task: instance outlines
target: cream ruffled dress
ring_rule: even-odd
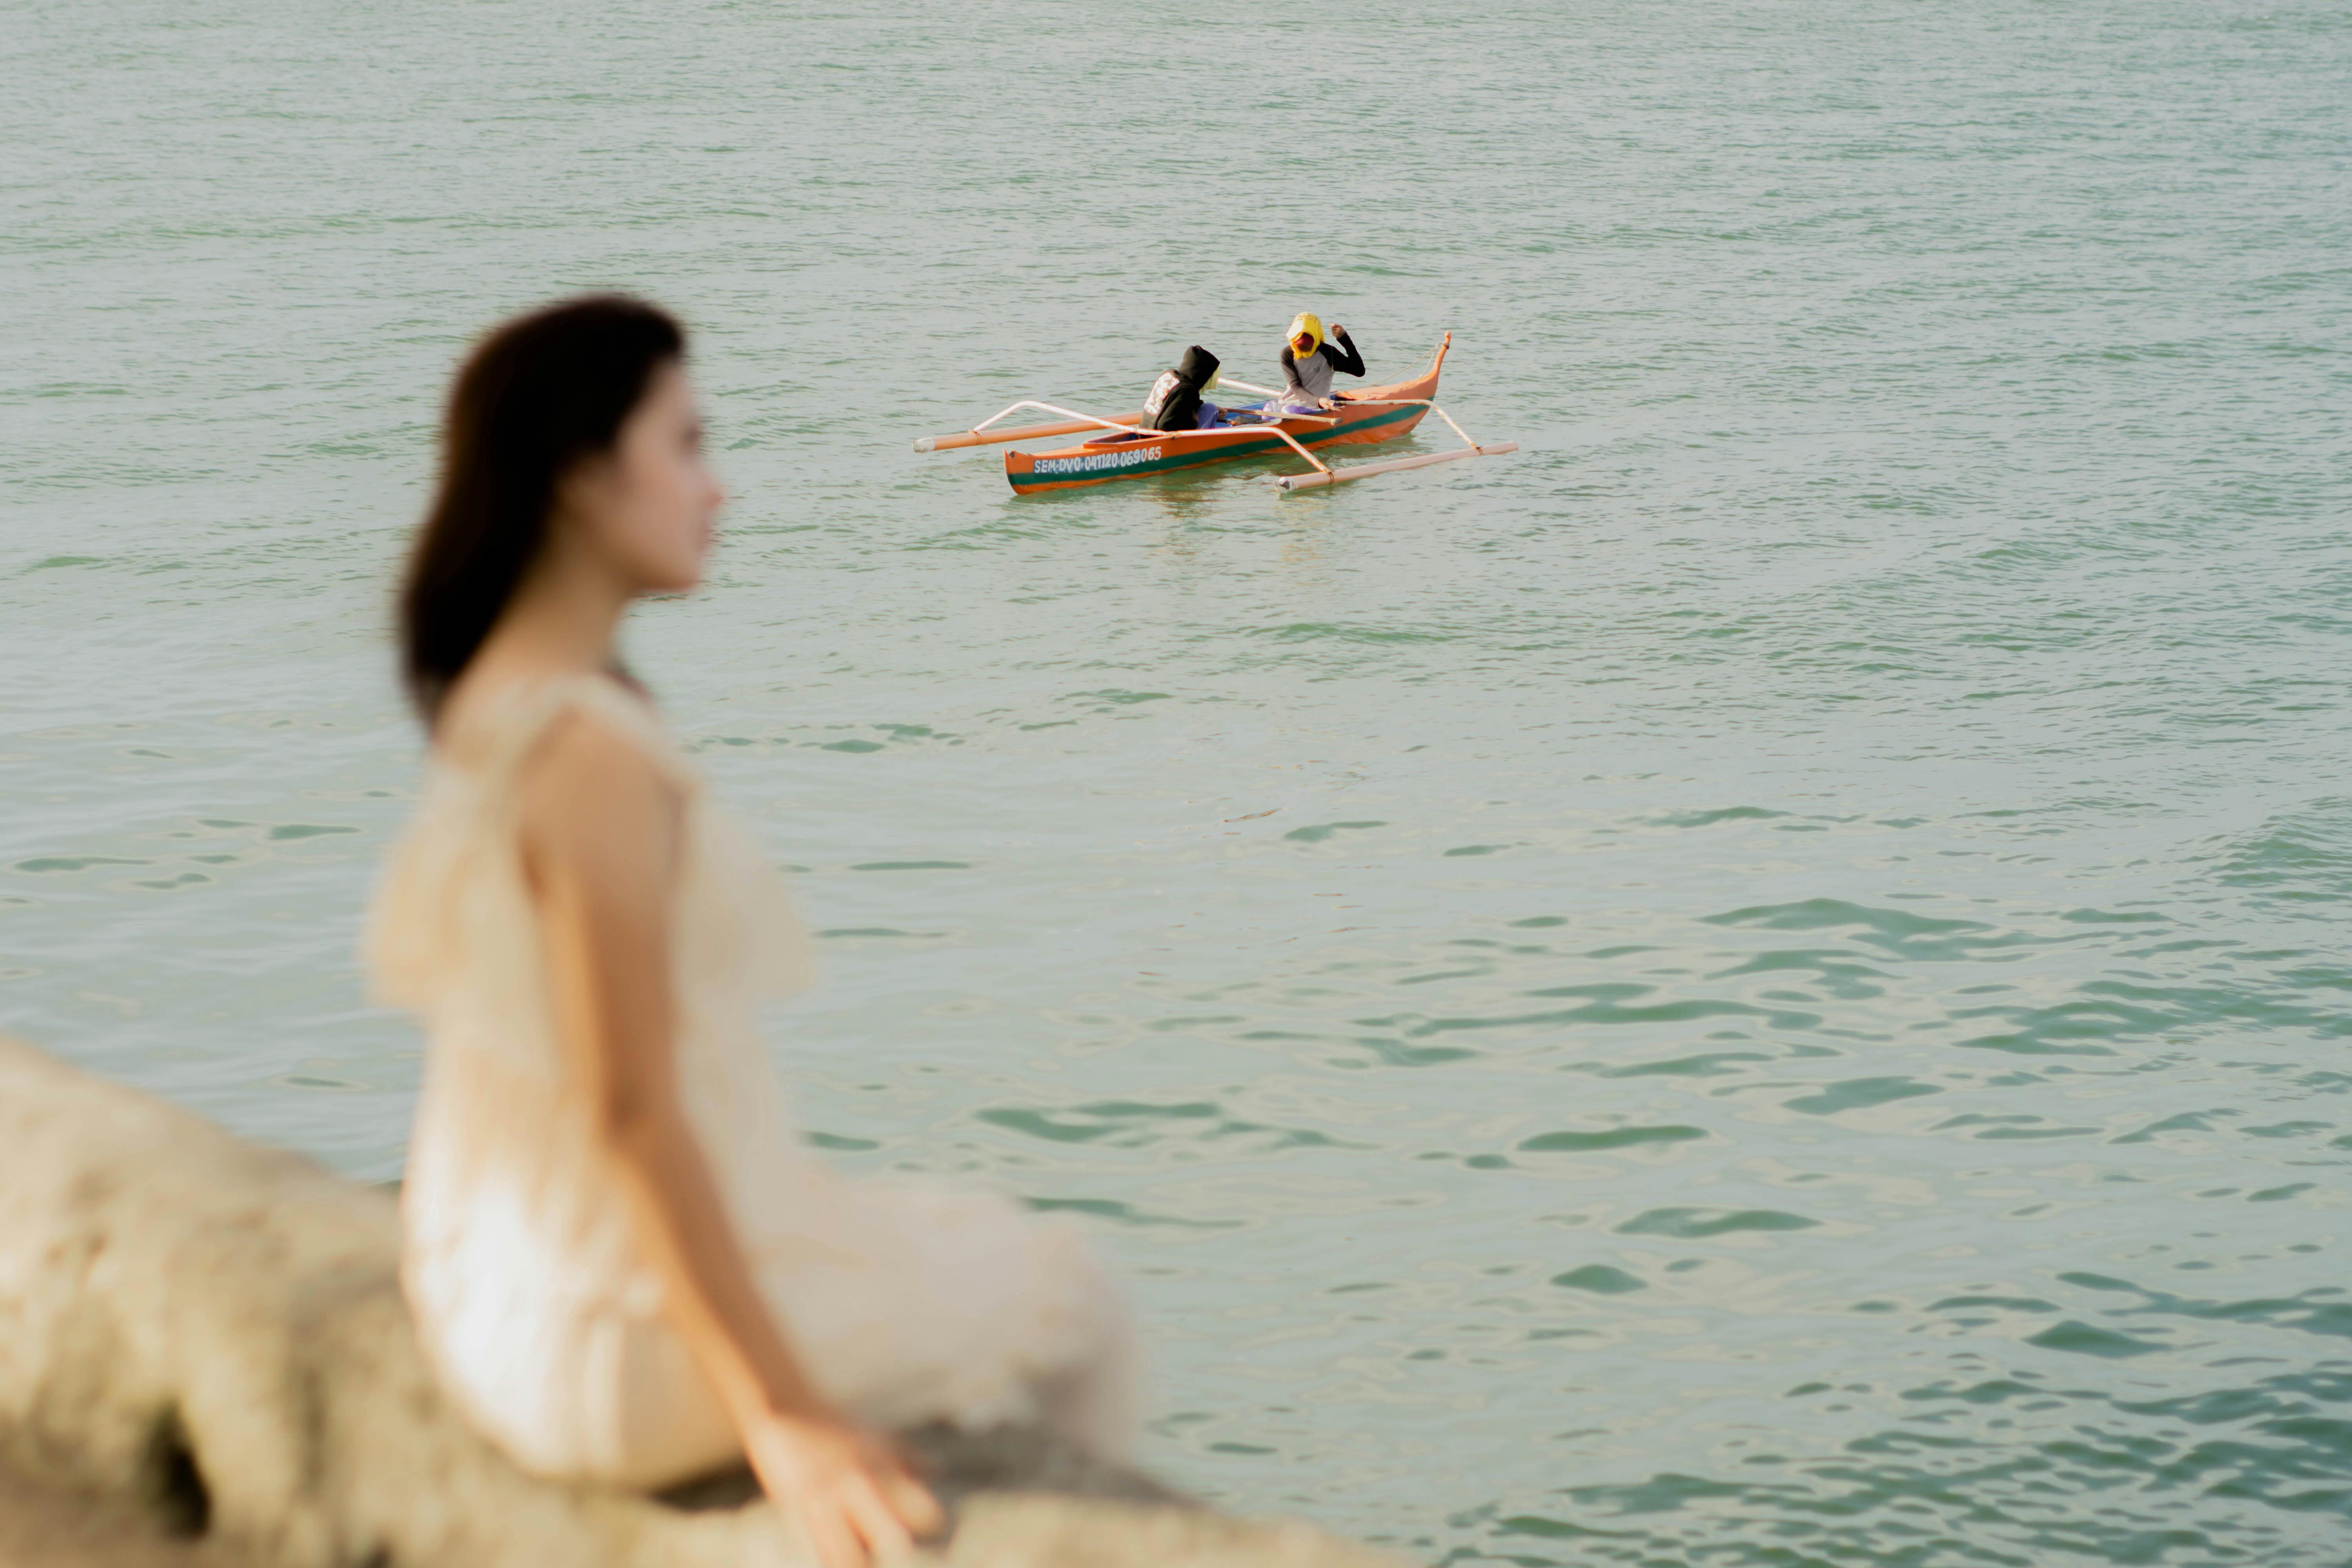
[[[509,689],[484,724],[492,742],[474,767],[436,762],[416,822],[392,858],[369,922],[368,965],[380,998],[423,1013],[431,1042],[403,1188],[404,1285],[427,1352],[447,1391],[518,1462],[541,1472],[655,1488],[728,1463],[741,1452],[731,1422],[662,1311],[663,1288],[635,1244],[628,1206],[566,1064],[516,836],[517,776],[534,745],[561,717],[601,723],[634,742],[680,793],[688,833],[673,925],[677,1089],[755,1275],[810,1376],[835,1403],[878,1427],[945,1421],[968,1428],[1042,1420],[1101,1453],[1123,1448],[1134,1421],[1135,1355],[1118,1297],[1075,1231],[989,1192],[840,1179],[805,1150],[754,1026],[756,1005],[804,985],[810,947],[762,854],[716,807],[646,702],[609,679],[577,678]]]

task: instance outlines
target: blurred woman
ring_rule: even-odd
[[[660,310],[629,299],[592,297],[509,321],[479,344],[458,374],[446,412],[438,491],[416,540],[398,605],[404,674],[432,740],[428,784],[416,822],[392,860],[370,924],[370,966],[380,994],[425,1015],[431,1045],[404,1187],[404,1283],[425,1348],[446,1390],[481,1428],[531,1470],[652,1489],[746,1458],[770,1496],[799,1521],[826,1568],[853,1568],[939,1526],[940,1508],[882,1431],[940,1420],[968,1427],[1041,1421],[1106,1458],[1118,1455],[1133,1425],[1134,1357],[1119,1300],[1075,1233],[989,1193],[842,1181],[803,1149],[754,1026],[754,1005],[804,982],[808,944],[759,851],[719,812],[614,648],[617,626],[634,599],[695,587],[723,496],[706,467],[681,329]]]

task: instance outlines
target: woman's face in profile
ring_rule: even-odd
[[[682,365],[673,360],[659,366],[649,378],[645,394],[624,423],[611,452],[583,463],[565,489],[564,503],[586,535],[583,542],[608,560],[639,594],[679,593],[699,583],[703,560],[715,538],[714,519],[725,497],[704,461],[701,423],[690,383]]]

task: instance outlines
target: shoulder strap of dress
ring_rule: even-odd
[[[508,696],[480,773],[485,783],[499,788],[511,783],[524,763],[562,718],[575,711],[590,714],[631,741],[659,772],[677,784],[691,785],[691,775],[645,700],[605,675],[575,675],[547,679]]]

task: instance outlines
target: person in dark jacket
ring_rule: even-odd
[[[1149,428],[1164,432],[1214,427],[1225,422],[1223,409],[1204,401],[1202,395],[1216,385],[1220,361],[1199,344],[1189,347],[1177,367],[1163,373],[1155,383],[1145,403],[1142,423]]]
[[[1365,363],[1343,326],[1333,322],[1327,341],[1322,321],[1313,313],[1302,312],[1293,319],[1280,359],[1286,391],[1279,404],[1284,412],[1306,412],[1329,409],[1334,405],[1332,377],[1335,372],[1360,377],[1366,374]]]

